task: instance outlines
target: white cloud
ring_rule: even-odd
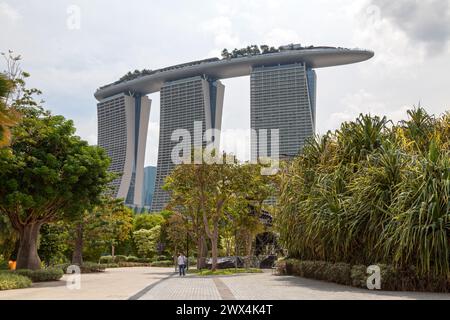
[[[20,13],[10,5],[8,3],[4,2],[0,2],[0,20],[3,17],[13,22],[17,22],[21,17]]]
[[[378,98],[374,94],[363,89],[362,89],[357,92],[345,95],[338,104],[343,107],[339,109],[340,111],[331,113],[327,125],[328,129],[337,129],[342,122],[351,121],[355,120],[360,114],[368,114],[380,116],[387,116],[387,118],[395,123],[396,122],[406,118],[407,114],[407,110],[412,107],[404,105],[396,106]]]
[[[302,42],[298,34],[294,30],[279,28],[274,28],[268,33],[266,38],[268,43],[267,44],[272,46],[272,45],[277,47],[283,45],[294,43],[298,43]]]
[[[213,36],[214,45],[214,49],[210,53],[211,56],[220,56],[220,52],[225,48],[232,48],[239,47],[240,42],[239,37],[233,31],[233,24],[230,18],[226,16],[218,16],[206,21],[202,26],[203,31]]]

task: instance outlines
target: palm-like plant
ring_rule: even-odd
[[[280,238],[292,257],[315,260],[340,261],[355,264],[387,263],[404,269],[414,267],[419,276],[438,276],[446,280],[450,275],[449,251],[450,244],[450,113],[438,119],[428,115],[422,107],[408,112],[410,120],[401,122],[397,125],[388,126],[389,121],[385,118],[361,115],[356,121],[345,123],[335,132],[313,140],[304,148],[303,154],[293,161],[281,176],[279,206],[276,224],[280,233]]]

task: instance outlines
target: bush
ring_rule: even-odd
[[[151,259],[153,261],[151,262],[164,261],[171,260],[172,258],[172,257],[164,255],[160,255],[156,256]]]
[[[173,267],[174,265],[174,261],[170,260],[164,260],[162,261],[158,261],[151,263],[151,266],[154,267]]]
[[[367,278],[368,276],[366,272],[367,271],[367,267],[363,265],[356,265],[352,267],[351,272],[352,286],[357,287],[363,288],[367,288]]]
[[[3,290],[17,289],[26,288],[30,287],[32,285],[32,281],[27,277],[11,272],[3,272],[1,273],[0,274],[0,291]]]
[[[102,265],[94,262],[84,262],[82,266],[81,265],[80,270],[82,274],[91,273],[97,273],[104,272],[106,268]],[[73,264],[67,263],[63,264],[61,264],[54,266],[54,268],[58,268],[64,271],[63,272],[63,273],[67,273],[67,268]]]
[[[60,268],[47,268],[49,269],[33,270],[23,269],[14,271],[14,273],[20,275],[28,277],[33,282],[38,282],[57,281],[61,279],[64,274],[63,270]]]
[[[104,264],[100,264],[99,266],[105,269],[110,268],[108,269],[113,268],[119,268],[119,264],[115,263],[108,263]]]
[[[126,262],[139,262],[139,258],[134,256],[129,256],[126,258]]]
[[[314,279],[327,281],[345,285],[350,285],[362,288],[367,288],[367,280],[369,275],[367,273],[367,267],[363,265],[356,265],[352,266],[345,263],[333,263],[321,261],[302,261],[294,259],[287,259],[277,261],[277,273],[280,274],[294,275]],[[378,264],[381,270],[381,289],[388,291],[421,291],[450,292],[450,282],[448,279],[431,275],[425,277],[417,275],[417,270],[413,267],[406,269],[400,269],[390,265],[382,264]]]
[[[123,255],[116,255],[113,260],[114,263],[126,262],[127,261],[127,257]]]
[[[104,264],[113,263],[113,259],[112,256],[101,256],[99,260],[100,264]]]
[[[149,267],[152,265],[149,263],[131,262],[119,262],[118,266],[122,268],[139,267]]]
[[[82,274],[91,273],[100,273],[105,271],[105,269],[104,265],[92,262],[84,262],[82,266],[80,268]]]

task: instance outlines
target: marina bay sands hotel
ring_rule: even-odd
[[[161,101],[159,146],[155,189],[151,211],[162,211],[169,199],[169,194],[161,188],[174,166],[171,160],[172,148],[180,142],[171,140],[172,132],[177,129],[187,129],[194,137],[194,122],[201,122],[203,132],[209,129],[221,129],[222,115],[225,87],[219,80],[250,75],[251,103],[251,129],[279,129],[279,154],[286,157],[294,157],[301,151],[306,139],[314,135],[316,123],[316,95],[317,83],[315,69],[361,62],[370,59],[375,53],[366,50],[325,47],[303,47],[299,45],[288,45],[275,50],[261,52],[230,55],[222,59],[216,58],[187,63],[153,71],[147,70],[129,75],[116,82],[99,88],[95,93],[95,97],[98,101],[98,145],[105,148],[112,161],[110,171],[117,173],[121,176],[112,182],[114,197],[125,199],[126,204],[142,208],[143,196],[144,162],[151,102],[147,95],[159,91]],[[252,159],[257,159],[260,148],[257,141],[252,140],[251,147]]]

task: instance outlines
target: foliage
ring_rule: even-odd
[[[165,221],[164,217],[160,214],[138,214],[140,215],[135,215],[133,223],[133,231],[138,231],[144,229],[149,230],[153,228],[158,225],[162,225]]]
[[[168,208],[176,208],[178,215],[172,216],[168,232],[168,237],[175,244],[182,243],[182,238],[186,235],[197,240],[197,257],[203,257],[206,246],[202,244],[205,237],[209,239],[214,270],[216,267],[221,234],[229,235],[239,228],[246,244],[246,252],[251,252],[254,235],[261,230],[259,215],[263,202],[272,192],[268,178],[261,175],[261,166],[247,164],[243,165],[230,161],[230,155],[217,153],[214,149],[207,155],[217,160],[212,164],[205,161],[199,163],[178,165],[166,180],[164,188],[170,192],[171,198]],[[204,153],[210,152],[206,148]]]
[[[226,49],[223,50],[221,54],[223,59],[229,59],[250,56],[264,54],[272,53],[276,53],[280,52],[280,48],[270,47],[266,45],[262,45],[260,46],[256,45],[252,45],[250,46],[245,47],[247,48],[236,49],[236,48],[231,52],[230,52]]]
[[[114,199],[107,197],[103,197],[102,202],[92,209],[85,212],[82,218],[83,230],[83,240],[84,244],[83,253],[88,260],[98,260],[101,254],[107,252],[111,252],[112,248],[121,243],[128,240],[131,236],[133,217],[132,211],[119,199]]]
[[[140,256],[148,258],[154,255],[157,251],[156,245],[159,238],[160,238],[161,226],[157,225],[149,230],[143,229],[133,232],[133,236],[138,252]]]
[[[327,281],[345,285],[353,286],[367,289],[367,280],[369,276],[367,272],[368,265],[352,265],[344,263],[334,263],[322,261],[306,261],[294,259],[285,259],[278,261],[277,266],[278,274],[291,275],[314,279]],[[410,267],[405,269],[400,269],[388,264],[375,264],[380,267],[381,273],[381,289],[391,291],[421,291],[450,292],[450,284],[447,279],[431,276],[425,278],[418,276],[414,267]]]
[[[39,246],[38,253],[43,262],[48,266],[60,263],[62,263],[68,259],[65,255],[68,249],[68,232],[64,228],[62,224],[54,224],[46,224],[42,226],[39,239]]]
[[[15,270],[14,273],[30,278],[33,282],[38,282],[57,281],[61,279],[64,274],[62,269],[60,268],[47,268],[49,269],[33,270],[23,269]]]
[[[448,113],[439,118],[430,117],[421,107],[408,112],[409,120],[393,125],[385,118],[361,115],[356,121],[342,124],[340,129],[310,141],[301,155],[288,165],[281,175],[279,209],[276,222],[283,243],[291,257],[306,260],[319,260],[331,262],[344,262],[356,265],[370,265],[376,261],[392,265],[399,270],[405,270],[413,266],[416,273],[423,278],[436,277],[447,279],[450,275],[449,255],[450,217],[450,117]]]
[[[139,262],[139,258],[134,256],[129,256],[126,258],[126,262]]]
[[[19,249],[18,264],[27,265],[31,268],[39,268],[40,263],[37,254],[30,260],[29,250],[35,251],[37,238],[41,225],[74,216],[84,207],[94,204],[110,179],[107,170],[110,161],[102,149],[90,146],[84,141],[74,135],[75,129],[72,122],[60,116],[53,116],[47,112],[39,112],[37,117],[34,113],[24,114],[21,124],[13,129],[13,137],[10,150],[0,149],[0,180],[5,182],[0,185],[0,213],[8,216],[12,226],[20,235],[21,243],[27,246]]]
[[[151,266],[154,267],[174,267],[175,263],[173,260],[163,260],[159,261],[156,261],[151,263]]]
[[[27,288],[31,286],[32,285],[32,281],[27,277],[9,272],[0,272],[0,291],[3,290],[19,289],[23,288]]]
[[[0,214],[0,255],[6,260],[10,258],[13,254],[14,250],[15,250],[18,239],[18,233],[12,228],[8,218]]]

